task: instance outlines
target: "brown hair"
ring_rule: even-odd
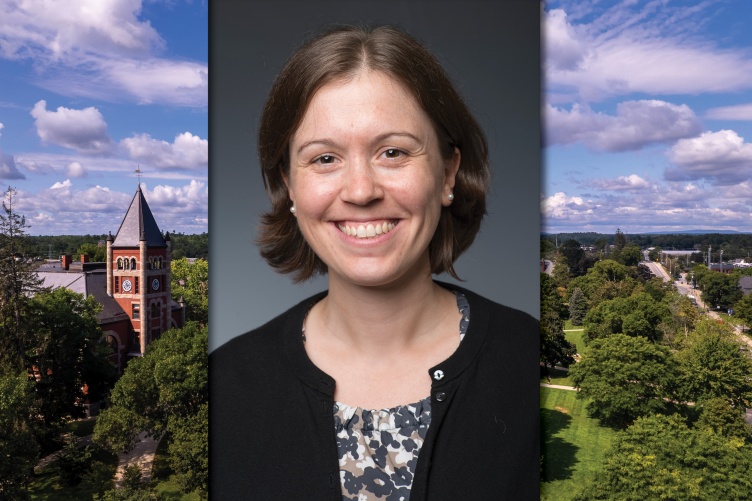
[[[258,239],[261,254],[271,266],[283,273],[293,273],[296,283],[327,272],[327,268],[303,238],[295,218],[289,211],[290,202],[283,176],[289,173],[289,142],[300,124],[315,91],[333,80],[352,77],[363,69],[379,71],[400,82],[407,88],[430,119],[438,136],[442,155],[451,159],[455,147],[461,151],[461,160],[455,183],[453,204],[443,207],[437,229],[429,245],[431,273],[447,272],[458,279],[452,263],[473,243],[486,209],[485,199],[490,180],[487,143],[483,132],[436,58],[418,41],[396,28],[383,26],[370,29],[347,27],[335,28],[307,42],[293,54],[277,77],[265,105],[261,119],[258,142],[258,150],[264,184],[272,203],[272,210],[262,215]]]

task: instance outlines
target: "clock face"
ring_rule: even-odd
[[[159,280],[155,278],[152,282],[152,289],[156,291],[157,290],[159,289]]]
[[[123,281],[122,286],[123,291],[128,292],[130,292],[132,288],[132,284],[130,280],[127,279]]]

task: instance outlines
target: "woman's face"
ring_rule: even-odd
[[[441,157],[437,136],[429,118],[405,88],[398,82],[380,72],[366,70],[349,80],[336,80],[325,85],[314,95],[300,125],[290,141],[290,171],[286,181],[299,226],[307,242],[328,267],[330,281],[340,280],[364,286],[385,286],[421,273],[430,274],[428,246],[438,224],[442,205],[447,206],[460,159],[458,149],[449,161]]]

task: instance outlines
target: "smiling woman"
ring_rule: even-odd
[[[261,118],[258,147],[263,177],[273,206],[263,217],[258,240],[262,255],[271,266],[302,281],[316,274],[327,275],[328,291],[309,298],[263,326],[230,341],[212,353],[211,467],[212,499],[413,499],[538,499],[538,326],[530,315],[492,302],[461,287],[434,281],[431,273],[455,273],[453,263],[473,242],[485,213],[489,171],[486,137],[435,57],[419,42],[401,30],[386,26],[374,28],[336,27],[309,41],[294,53],[274,82]]]

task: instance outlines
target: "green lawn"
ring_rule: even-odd
[[[577,393],[573,391],[541,388],[542,453],[544,457],[544,464],[541,482],[541,500],[566,501],[572,498],[593,472],[603,461],[605,451],[609,448],[612,439],[616,432],[598,425],[597,421],[588,417],[585,408],[586,400],[577,398]]]
[[[92,434],[94,427],[96,423],[96,419],[82,419],[68,422],[65,426],[65,433],[71,433],[78,437],[83,437]]]

